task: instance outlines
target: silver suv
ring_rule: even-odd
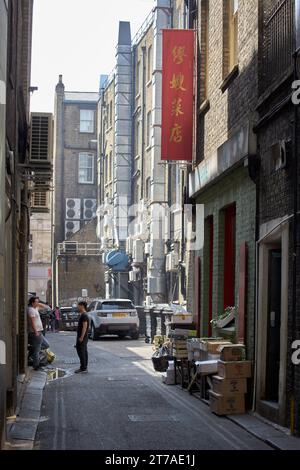
[[[95,340],[102,335],[117,335],[122,338],[129,336],[133,339],[139,339],[139,320],[137,310],[129,299],[96,299],[88,306],[88,313],[90,321],[90,326],[89,335],[92,340]]]

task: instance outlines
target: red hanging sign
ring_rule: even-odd
[[[162,160],[188,161],[192,161],[193,139],[193,106],[194,84],[194,30],[179,30],[169,29],[163,31],[163,59],[162,82]]]

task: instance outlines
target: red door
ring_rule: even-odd
[[[209,243],[209,319],[208,334],[210,338],[212,335],[212,328],[211,321],[213,317],[213,266],[214,248],[213,250],[214,244],[214,225],[213,216],[212,216],[208,218]]]
[[[235,275],[236,253],[236,205],[234,204],[225,209],[224,214],[225,221],[224,226],[224,232],[225,237],[224,244],[224,309],[235,306]]]

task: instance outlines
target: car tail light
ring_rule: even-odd
[[[137,316],[137,312],[131,312],[130,315],[132,317],[136,317]]]

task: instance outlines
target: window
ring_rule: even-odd
[[[146,139],[147,147],[150,147],[151,143],[151,139],[152,121],[152,111],[149,111],[147,114],[147,132]]]
[[[113,176],[113,157],[112,150],[109,155],[108,157],[107,155],[107,177],[109,183],[112,180]]]
[[[110,126],[112,126],[113,120],[113,105],[112,101],[110,101],[109,110],[109,122]]]
[[[153,67],[153,52],[152,54],[153,49],[152,46],[149,46],[148,50],[147,61],[147,81],[150,82],[152,77]]]
[[[223,22],[223,78],[225,79],[238,63],[238,11],[239,7],[238,0],[223,0],[223,4],[224,8],[223,13],[224,17]]]
[[[208,96],[209,74],[209,0],[201,0],[201,15],[200,38],[199,52],[200,58],[200,105],[206,100]]]
[[[151,197],[151,179],[152,178],[148,177],[146,179],[146,199],[148,199],[148,201]]]
[[[131,301],[114,301],[110,302],[108,301],[104,301],[101,306],[101,310],[107,310],[111,311],[116,310],[128,310],[133,309],[135,308],[132,303]]]
[[[141,72],[141,65],[140,61],[138,61],[136,71],[136,95],[139,95],[140,91],[141,83],[141,76],[140,78]]]
[[[140,121],[139,117],[136,118],[135,127],[135,156],[141,155],[140,154]]]
[[[82,153],[80,154],[79,155],[79,183],[86,184],[94,184],[94,154]]]
[[[94,111],[92,110],[80,110],[80,132],[87,133],[94,133]]]

